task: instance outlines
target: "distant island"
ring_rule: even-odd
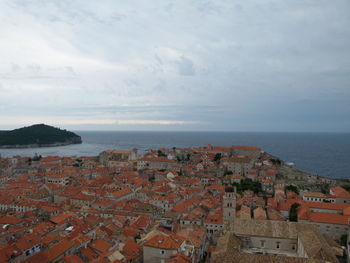
[[[37,124],[27,127],[25,127],[8,131],[0,131],[0,148],[24,148],[45,147],[62,146],[72,144],[77,144],[82,143],[81,137],[78,135],[72,132],[43,124]]]

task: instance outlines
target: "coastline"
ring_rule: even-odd
[[[37,144],[19,145],[4,145],[0,146],[0,149],[26,149],[35,148],[50,147],[54,147],[65,146],[75,144],[80,144],[83,142],[81,141],[79,142],[60,142],[48,144]]]
[[[193,147],[207,144],[228,146],[236,144],[249,145],[255,145],[260,147],[272,155],[277,157],[286,162],[294,162],[294,168],[309,172],[315,175],[320,175],[330,178],[350,178],[350,138],[350,134],[318,134],[254,133],[244,133],[234,132],[230,133],[204,132],[189,133],[183,132],[138,132],[118,131],[119,132],[80,131],[79,134],[82,138],[83,144],[73,144],[62,147],[53,147],[0,149],[0,153],[2,157],[11,157],[16,155],[23,156],[32,156],[36,153],[45,156],[96,156],[101,152],[108,149],[130,149],[137,148],[141,152],[151,148],[170,148],[175,147],[180,148]]]

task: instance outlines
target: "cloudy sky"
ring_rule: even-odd
[[[248,131],[327,131],[350,132],[350,1],[346,0],[274,0],[270,1],[252,0],[109,0],[94,1],[80,0],[0,0],[0,129],[10,129],[36,123],[45,123],[75,130],[195,130]]]

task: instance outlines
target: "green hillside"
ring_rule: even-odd
[[[9,131],[0,131],[0,146],[15,146],[22,145],[24,146],[29,145],[33,145],[44,146],[52,144],[66,144],[81,143],[81,137],[74,133],[69,131],[57,128],[43,124],[37,124],[31,126],[17,129]]]

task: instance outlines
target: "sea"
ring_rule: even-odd
[[[56,147],[50,147],[23,149],[0,149],[0,153],[1,157],[9,157],[18,155],[31,157],[36,154],[44,156],[96,156],[101,152],[107,149],[138,149],[140,154],[146,149],[169,148],[177,147],[179,148],[201,146],[209,144],[216,146],[247,145],[260,147],[265,151],[287,162],[293,163],[296,168],[318,175],[329,177],[350,179],[350,133],[305,133],[241,132],[202,132],[138,131],[74,131],[82,137],[83,143],[79,144]]]

